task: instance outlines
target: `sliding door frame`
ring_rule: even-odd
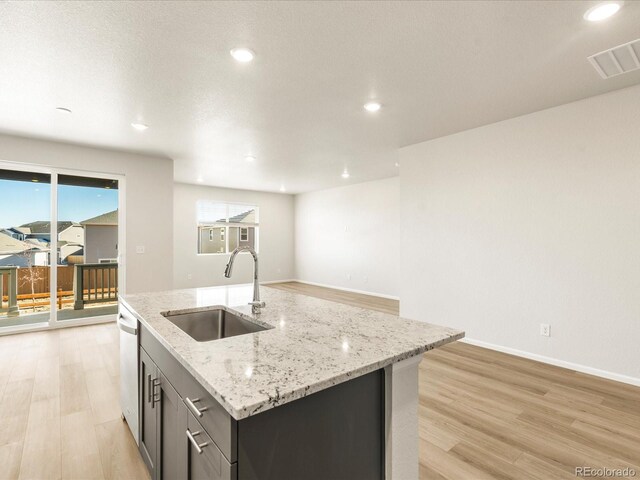
[[[58,321],[57,293],[58,237],[57,233],[58,219],[58,175],[80,176],[118,181],[118,296],[125,293],[126,285],[126,224],[125,203],[126,180],[125,175],[74,169],[61,168],[48,166],[0,160],[0,169],[46,174],[50,175],[50,232],[51,236],[49,262],[50,274],[50,309],[48,322],[0,327],[0,336],[8,334],[45,330],[110,322],[115,321],[118,313]]]

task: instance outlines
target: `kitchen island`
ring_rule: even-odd
[[[140,294],[122,296],[121,304],[139,320],[140,450],[154,478],[301,478],[379,478],[407,480],[418,478],[418,364],[424,352],[465,336],[461,331],[265,287],[261,290],[266,306],[260,314],[251,313],[252,285],[238,285]],[[222,310],[258,327],[255,332],[207,341],[173,321],[185,312],[210,312]]]

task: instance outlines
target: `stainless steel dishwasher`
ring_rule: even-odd
[[[138,329],[138,323],[136,318],[127,308],[120,304],[117,323],[120,331],[120,401],[122,414],[128,425],[137,444],[139,443],[138,380],[138,341],[137,337]]]

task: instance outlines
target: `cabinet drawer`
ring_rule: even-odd
[[[161,371],[183,400],[188,411],[195,416],[229,462],[233,463],[237,461],[237,421],[230,416],[227,412],[192,376],[164,346],[141,325],[140,332],[140,343]]]
[[[190,375],[185,375],[183,379],[182,390],[182,397],[186,406],[190,413],[196,417],[198,421],[204,428],[211,437],[230,463],[237,461],[237,443],[236,439],[237,429],[237,423],[211,395]]]
[[[188,471],[186,477],[190,480],[237,480],[237,463],[231,464],[228,462],[222,453],[191,412],[187,414],[188,420],[188,427],[185,433],[188,444]]]

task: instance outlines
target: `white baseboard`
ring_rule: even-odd
[[[568,369],[587,374],[636,386],[640,386],[640,378],[637,378],[606,371],[570,362],[532,353],[498,345],[470,338],[465,338],[460,340],[461,342],[517,356]]]
[[[260,280],[260,285],[265,285],[290,282],[294,282],[297,280],[293,279],[283,279],[281,280],[261,281]]]
[[[338,287],[333,285],[324,284],[297,279],[289,281],[305,284],[337,290],[377,297],[394,300],[399,300],[399,296],[395,296],[378,293],[361,290],[342,287]]]

